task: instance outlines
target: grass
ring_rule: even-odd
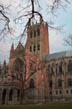
[[[35,105],[12,105],[10,106],[11,105],[6,105],[0,106],[0,109],[72,109],[72,103],[47,103],[49,104],[45,104]]]

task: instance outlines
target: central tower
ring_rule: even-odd
[[[43,56],[45,56],[49,54],[49,37],[48,28],[48,24],[41,19],[40,19],[39,23],[35,22],[37,23],[33,23],[31,24],[30,22],[30,25],[27,29],[27,38],[26,49],[27,49],[33,54],[38,56],[40,60],[41,59],[42,61]]]

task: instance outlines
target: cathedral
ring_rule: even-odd
[[[16,48],[14,48],[14,44],[12,44],[10,51],[10,55],[9,62],[7,65],[5,60],[3,64],[4,65],[0,65],[0,104],[19,104],[32,103],[36,103],[55,102],[72,101],[72,52],[70,51],[66,51],[58,53],[50,54],[49,51],[49,39],[48,24],[42,19],[40,19],[39,23],[31,23],[27,28],[27,40],[25,46],[22,45],[20,41]]]

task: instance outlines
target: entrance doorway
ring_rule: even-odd
[[[5,104],[6,94],[6,89],[4,89],[2,93],[2,104]]]

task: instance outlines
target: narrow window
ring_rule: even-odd
[[[66,90],[66,94],[70,93],[68,92],[70,91]]]
[[[40,50],[40,44],[38,44],[37,49]]]
[[[72,61],[70,60],[69,59],[68,70],[69,74],[72,74]]]
[[[36,50],[36,46],[34,44],[34,48],[33,49],[35,53]]]
[[[56,65],[56,73],[58,76],[59,72],[59,67],[57,63]]]
[[[34,37],[36,37],[36,31],[34,29]]]
[[[63,67],[59,66],[59,72],[62,73],[62,68]]]
[[[38,27],[37,32],[38,37],[40,34],[40,29]]]
[[[9,93],[9,101],[12,101],[13,92],[12,88]]]
[[[32,46],[30,46],[30,52],[32,52]]]
[[[18,88],[17,93],[17,101],[19,101],[20,95],[20,90]]]
[[[50,88],[52,88],[52,80],[50,80],[49,85]]]
[[[35,84],[33,79],[31,79],[30,82],[30,88],[35,88]]]
[[[30,38],[32,38],[32,30],[30,33]]]

